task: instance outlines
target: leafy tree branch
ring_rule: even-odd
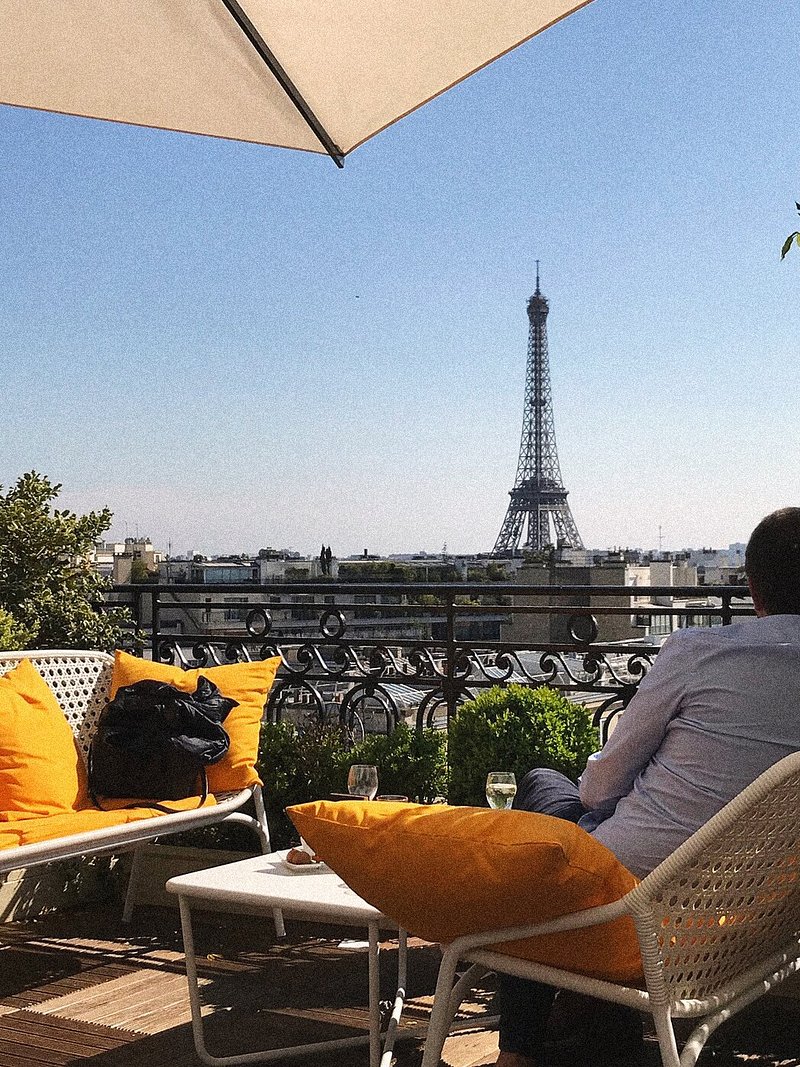
[[[785,258],[793,243],[797,244],[800,248],[800,231],[795,231],[787,237],[782,247],[781,254],[781,261]],[[796,207],[799,215],[800,213],[800,202],[796,202]]]
[[[125,626],[130,620],[127,612],[119,608],[99,610],[110,582],[91,567],[90,556],[94,544],[111,526],[112,514],[107,508],[84,515],[52,507],[62,488],[34,470],[23,475],[5,493],[0,486],[0,648],[81,648],[110,649],[120,641]]]

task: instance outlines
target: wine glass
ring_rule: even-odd
[[[378,791],[378,774],[377,767],[373,765],[352,765],[349,770],[347,782],[348,792],[353,795],[365,796],[373,801]]]
[[[490,807],[494,809],[506,809],[510,808],[517,791],[516,780],[513,772],[493,771],[488,774],[486,782],[486,797]]]

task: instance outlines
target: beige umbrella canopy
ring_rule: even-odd
[[[0,0],[0,103],[319,152],[328,152],[340,165],[345,155],[387,126],[591,0],[216,0]]]

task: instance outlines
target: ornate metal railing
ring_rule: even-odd
[[[589,706],[605,740],[611,719],[627,705],[657,654],[664,634],[680,625],[728,625],[736,616],[754,613],[744,587],[523,586],[514,584],[357,584],[332,582],[261,585],[148,585],[115,587],[108,602],[128,604],[153,659],[199,667],[280,655],[283,662],[266,710],[273,720],[291,712],[337,719],[353,730],[391,731],[401,719],[423,726],[446,726],[459,703],[496,684],[548,685]]]

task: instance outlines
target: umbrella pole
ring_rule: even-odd
[[[268,46],[237,0],[220,0],[239,26],[259,56],[274,76],[314,134],[339,168],[344,167],[344,155],[341,149],[336,145]]]

